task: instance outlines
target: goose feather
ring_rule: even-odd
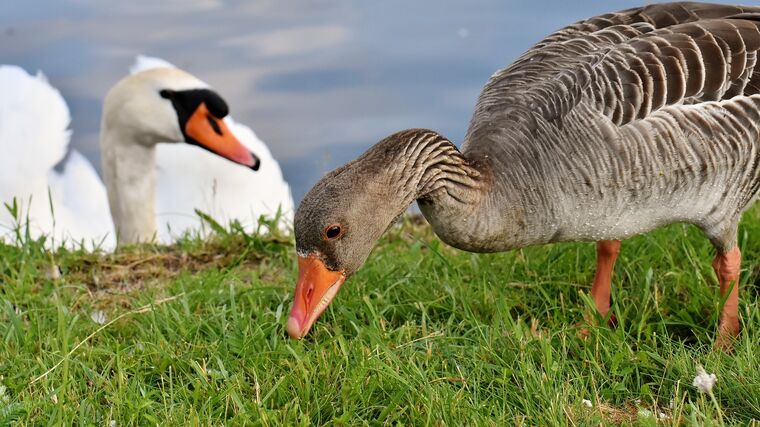
[[[760,8],[685,2],[650,5],[586,19],[552,33],[488,80],[480,95],[460,152],[445,137],[426,129],[408,129],[385,138],[354,161],[325,176],[307,194],[295,214],[296,245],[299,256],[299,278],[287,330],[292,337],[301,338],[342,283],[366,261],[373,244],[385,230],[415,199],[437,235],[450,245],[467,251],[490,252],[561,241],[597,241],[597,272],[591,292],[602,316],[608,312],[611,275],[621,240],[675,222],[693,223],[702,229],[718,251],[713,265],[724,296],[738,278],[740,255],[737,245],[737,226],[742,212],[756,199],[760,188],[760,69],[756,69],[760,38]],[[738,333],[738,287],[733,287],[721,314],[719,342],[724,345]],[[346,228],[335,239],[323,234],[326,226]]]

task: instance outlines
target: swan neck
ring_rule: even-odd
[[[155,145],[142,144],[125,129],[104,127],[101,132],[102,169],[107,190],[111,214],[115,227],[119,244],[130,244],[154,241],[156,234],[155,209]]]

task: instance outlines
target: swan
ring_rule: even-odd
[[[262,150],[266,155],[264,161],[251,154],[251,149],[258,150],[262,145],[249,129],[227,118],[227,103],[204,83],[184,71],[171,67],[159,67],[137,73],[120,81],[106,94],[101,129],[101,150],[105,187],[90,163],[78,152],[71,150],[64,161],[70,134],[68,109],[59,92],[49,84],[41,73],[32,76],[16,66],[1,66],[0,83],[6,96],[0,99],[0,143],[10,155],[3,157],[0,177],[0,201],[18,201],[14,216],[8,208],[0,217],[0,225],[11,231],[16,220],[28,225],[32,236],[49,235],[53,244],[82,242],[109,249],[120,243],[132,243],[150,241],[157,237],[165,242],[200,223],[192,208],[196,208],[223,220],[240,219],[243,224],[254,225],[259,215],[271,215],[279,209],[288,210],[287,202],[264,211],[264,206],[253,203],[258,193],[266,194],[268,185],[283,191],[281,200],[290,200],[290,192],[268,150]],[[182,145],[204,157],[215,158],[197,148],[203,148],[227,159],[208,167],[190,155],[171,157],[172,151],[157,156],[156,150],[168,145]],[[224,175],[223,169],[238,169],[248,176],[258,174],[251,169],[269,169],[269,177],[279,177],[277,182],[251,182],[237,176],[242,182],[234,182],[235,173]],[[191,208],[181,197],[189,194],[196,195]],[[205,185],[214,187],[215,193],[209,195]],[[158,144],[163,142],[189,142],[189,144]],[[234,200],[228,195],[237,191]]]
[[[268,148],[249,127],[238,123],[227,115],[225,122],[239,141],[260,158],[260,167],[255,174],[244,168],[230,166],[229,162],[219,156],[209,156],[205,152],[187,144],[159,144],[156,148],[156,217],[161,241],[171,241],[173,236],[182,234],[187,230],[198,230],[202,225],[196,209],[210,215],[223,225],[235,219],[250,230],[258,224],[259,216],[273,218],[279,214],[281,229],[285,230],[292,225],[294,205],[289,185],[284,179],[279,165]],[[159,68],[177,68],[162,58],[138,55],[130,69],[131,74]]]
[[[8,241],[15,233],[17,223],[21,225],[34,237],[47,235],[52,246],[65,242],[82,242],[108,248],[115,246],[115,241],[105,188],[94,168],[78,151],[72,150],[66,155],[70,134],[69,130],[70,116],[66,103],[58,90],[49,85],[41,71],[32,76],[18,66],[0,65],[0,86],[4,95],[0,98],[0,145],[4,154],[0,159],[0,199],[7,207],[0,207],[0,234]]]
[[[612,270],[623,239],[676,222],[695,223],[718,251],[713,264],[725,302],[721,313],[716,346],[727,347],[738,333],[738,279],[741,253],[737,245],[737,226],[742,213],[757,197],[760,186],[760,68],[756,67],[760,45],[760,8],[698,3],[672,3],[645,6],[590,18],[554,32],[489,79],[480,95],[461,149],[433,130],[411,129],[389,135],[353,161],[327,174],[309,191],[297,209],[294,221],[299,274],[286,330],[292,338],[302,338],[348,278],[366,261],[376,240],[415,199],[435,233],[450,246],[473,252],[492,252],[562,241],[597,241],[597,268],[591,292],[598,312],[608,315]]]

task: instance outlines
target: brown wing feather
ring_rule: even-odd
[[[602,73],[618,73],[624,77],[623,81],[626,86],[623,95],[622,107],[635,109],[611,116],[616,124],[621,125],[635,119],[640,119],[665,106],[681,103],[693,103],[725,99],[738,95],[750,95],[758,92],[750,83],[757,82],[759,70],[755,69],[757,52],[760,47],[760,22],[733,18],[703,20],[691,23],[677,25],[645,34],[616,46],[608,52],[606,61],[614,61],[615,66],[592,71],[585,79],[598,80]],[[616,89],[608,86],[602,88],[606,95],[594,97],[596,102],[609,97],[608,93],[614,93]],[[603,81],[612,81],[611,77],[604,77]],[[600,104],[601,109],[606,111],[605,106]]]
[[[646,6],[591,18],[561,29],[543,40],[508,67],[492,76],[480,96],[468,135],[468,139],[480,131],[499,127],[502,118],[513,117],[517,110],[537,113],[561,126],[562,119],[575,105],[586,100],[617,124],[622,125],[647,116],[652,112],[669,105],[717,100],[738,95],[760,93],[760,70],[755,69],[760,41],[760,8],[696,3],[671,3]]]

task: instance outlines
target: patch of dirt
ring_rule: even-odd
[[[175,246],[156,246],[136,247],[110,254],[85,254],[64,261],[61,266],[63,280],[68,283],[85,284],[91,293],[102,291],[110,292],[127,293],[142,289],[149,284],[174,278],[183,273],[195,273],[207,270],[233,268],[245,270],[254,270],[271,254],[255,252],[240,245],[217,245],[209,244],[202,247],[188,251]]]
[[[604,420],[609,423],[614,425],[633,424],[637,421],[639,409],[634,404],[629,404],[622,407],[617,407],[609,405],[603,402],[598,405],[598,409],[601,413]]]
[[[632,402],[619,406],[613,406],[603,402],[593,402],[593,407],[589,408],[581,406],[574,408],[568,408],[566,415],[569,417],[572,422],[580,422],[586,420],[592,415],[600,416],[603,421],[604,425],[635,425],[639,418],[639,412],[643,410]],[[650,415],[662,422],[666,421],[670,422],[670,415],[665,415],[669,412],[663,409],[654,408],[655,412]]]

